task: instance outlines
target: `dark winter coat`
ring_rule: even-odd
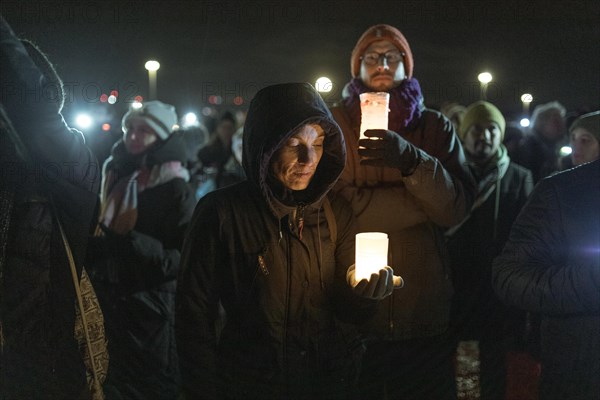
[[[167,182],[147,189],[138,194],[137,220],[134,230],[126,235],[118,235],[109,231],[104,236],[91,239],[87,267],[103,308],[110,353],[110,366],[106,386],[107,396],[121,396],[125,399],[177,399],[179,384],[179,375],[174,332],[174,308],[176,284],[184,232],[191,217],[195,203],[193,194],[184,179],[175,178]],[[173,135],[169,139],[143,156],[148,168],[171,160],[185,161],[185,149],[180,135]],[[113,170],[121,177],[127,176],[141,164],[142,158],[128,155],[121,140],[113,147],[112,156],[105,162],[104,173]]]
[[[245,173],[242,166],[233,155],[232,155],[224,166],[222,171],[217,176],[217,187],[220,188],[225,187],[238,182],[245,180]]]
[[[202,165],[203,169],[213,168],[219,171],[221,171],[224,166],[229,159],[229,158],[233,156],[230,143],[224,143],[220,136],[217,135],[198,151],[198,159]]]
[[[493,286],[499,297],[508,304],[542,314],[541,335],[541,352],[542,374],[540,386],[540,400],[559,399],[581,400],[600,399],[600,296],[600,159],[542,180],[537,186],[514,224],[508,241],[500,256],[495,259],[493,267]]]
[[[496,297],[491,286],[491,268],[493,259],[499,254],[507,239],[513,222],[533,189],[533,179],[530,171],[510,161],[504,148],[498,153],[504,155],[499,159],[493,159],[490,166],[480,173],[474,166],[473,174],[481,185],[476,200],[476,205],[467,218],[455,231],[447,235],[455,294],[453,299],[452,316],[453,330],[459,340],[501,339],[511,334],[519,334],[524,322],[524,313],[504,305]],[[499,171],[502,175],[499,183],[500,191],[496,189]]]
[[[534,183],[538,182],[543,178],[559,170],[559,144],[545,141],[540,134],[534,131],[530,131],[520,142],[513,155],[511,155],[513,161],[531,171],[534,179]]]
[[[244,133],[244,168],[249,180],[207,194],[198,204],[184,249],[178,296],[176,325],[184,391],[190,399],[218,399],[217,390],[234,399],[348,399],[349,382],[357,371],[354,359],[361,350],[354,330],[342,322],[364,318],[375,302],[354,296],[345,280],[347,268],[354,263],[354,228],[351,210],[343,199],[326,195],[343,169],[345,155],[343,137],[324,104],[308,83],[271,86],[258,93],[250,107]],[[273,155],[299,127],[312,122],[319,123],[326,133],[324,153],[308,189],[292,193],[269,177],[269,166]],[[224,306],[227,321],[218,341],[214,330],[219,301]],[[324,201],[329,201],[335,219],[327,216]],[[299,220],[293,216],[304,216],[304,227],[299,235]]]
[[[56,103],[38,98],[47,90],[47,79],[31,60],[27,52],[0,16],[0,52],[2,128],[0,142],[0,236],[1,240],[0,275],[1,325],[2,345],[0,365],[0,397],[8,399],[45,399],[84,398],[89,395],[86,384],[85,369],[74,335],[76,298],[70,268],[56,222],[57,216],[63,225],[74,256],[78,274],[80,274],[97,199],[99,172],[95,158],[85,145],[83,135],[67,126]],[[55,204],[57,213],[52,209],[51,200]]]
[[[437,112],[425,109],[414,129],[398,133],[421,150],[421,161],[412,176],[404,177],[398,168],[362,166],[357,152],[360,123],[360,116],[351,117],[344,106],[332,108],[332,114],[343,130],[348,154],[345,169],[335,189],[351,203],[361,232],[375,231],[388,233],[389,239],[389,264],[394,268],[395,274],[403,277],[405,286],[380,303],[375,317],[362,327],[364,331],[382,338],[397,340],[435,336],[443,333],[448,327],[451,297],[453,292],[442,227],[449,227],[458,223],[466,216],[471,204],[474,190],[472,178],[468,169],[462,147],[449,120]]]

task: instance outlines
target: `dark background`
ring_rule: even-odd
[[[88,110],[105,119],[118,120],[135,95],[148,96],[148,77],[143,63],[152,58],[162,63],[158,75],[158,98],[176,106],[180,116],[189,111],[200,113],[211,95],[221,96],[224,102],[215,109],[244,110],[256,90],[270,83],[296,81],[314,82],[319,76],[326,75],[334,82],[333,91],[323,96],[330,103],[340,98],[342,86],[350,79],[349,57],[356,40],[365,29],[376,23],[388,23],[400,29],[409,41],[415,60],[414,76],[420,81],[427,106],[437,108],[446,100],[467,105],[479,98],[478,73],[487,70],[495,77],[488,90],[488,100],[498,105],[509,118],[520,118],[522,111],[520,95],[525,92],[533,93],[532,109],[538,104],[558,99],[571,113],[600,108],[600,1],[447,1],[246,1],[91,1],[87,2],[17,1],[4,0],[0,4],[2,14],[20,36],[32,39],[49,55],[66,84],[68,97],[64,115],[69,123],[77,111]],[[114,106],[99,102],[99,95],[119,89],[119,101]],[[237,95],[245,100],[240,107],[232,103]]]

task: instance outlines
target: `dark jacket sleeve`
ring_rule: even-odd
[[[184,244],[176,300],[176,312],[175,321],[176,339],[182,377],[182,390],[187,399],[216,399],[215,369],[216,359],[216,341],[215,322],[218,317],[218,280],[216,272],[221,265],[225,265],[226,252],[220,239],[219,227],[221,223],[215,206],[205,197],[197,206]]]
[[[413,174],[405,178],[405,184],[408,191],[419,200],[423,210],[433,222],[441,226],[448,227],[460,222],[466,216],[472,205],[474,199],[475,189],[474,181],[467,165],[463,149],[450,121],[441,115],[426,110],[421,122],[423,131],[427,133],[424,149],[419,149],[420,162]]]
[[[89,238],[86,260],[86,268],[95,282],[109,282],[113,285],[118,285],[121,291],[130,292],[158,285],[166,281],[177,278],[180,260],[180,251],[176,249],[166,249],[158,239],[134,230],[124,236],[108,232],[103,236]]]
[[[196,203],[195,197],[190,185],[182,179],[177,178],[172,181],[173,199],[173,205],[165,217],[163,226],[164,238],[163,242],[166,248],[175,248],[180,250],[182,248],[184,237],[192,217]]]
[[[146,264],[146,268],[158,278],[164,280],[177,278],[179,271],[180,252],[183,244],[184,236],[191,219],[195,204],[195,199],[190,188],[183,179],[175,179],[171,182],[173,196],[172,205],[164,218],[162,229],[164,233],[160,239],[135,231],[129,233],[132,239],[133,249],[137,257]]]
[[[564,221],[554,184],[549,180],[543,180],[534,190],[527,204],[521,212],[512,228],[508,242],[500,255],[493,261],[492,282],[496,293],[505,303],[531,311],[549,314],[566,314],[596,312],[600,311],[600,271],[592,265],[568,264],[567,249],[569,238],[565,237],[563,227]]]
[[[388,232],[396,231],[432,220],[438,226],[452,226],[462,221],[472,204],[474,197],[474,181],[466,163],[462,147],[450,122],[440,114],[429,110],[425,111],[416,129],[406,133],[405,138],[418,148],[420,163],[412,175],[401,178],[403,182],[398,182],[396,178],[386,174],[387,168],[382,168],[383,178],[374,174],[360,165],[360,158],[356,152],[357,140],[346,112],[343,108],[333,108],[333,114],[344,130],[347,148],[347,159],[346,166],[334,190],[340,193],[350,202],[361,227],[370,226],[377,220],[378,229]],[[384,222],[379,216],[380,210],[393,209],[398,212],[387,214]]]
[[[519,190],[517,206],[519,210],[522,209],[531,195],[534,189],[533,177],[531,171],[525,169],[524,176],[522,180],[522,184],[520,185]]]
[[[136,271],[142,276],[146,275],[147,279],[154,279],[158,282],[177,278],[179,264],[180,262],[180,253],[179,249],[171,249],[165,248],[159,240],[150,236],[134,230],[128,234],[131,244],[131,248],[134,256],[138,262],[136,263],[140,271]]]
[[[184,234],[188,226],[193,210],[195,200],[186,183],[181,179],[174,179],[171,183],[173,197],[167,214],[163,219],[161,226],[162,238],[157,238],[134,229],[126,235],[117,235],[107,229],[104,236],[90,238],[89,242],[88,267],[92,275],[98,278],[108,279],[112,282],[127,286],[129,281],[134,286],[144,281],[147,285],[159,284],[167,280],[176,279],[179,273],[180,255]]]

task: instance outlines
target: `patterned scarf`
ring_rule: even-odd
[[[144,165],[130,174],[120,179],[116,170],[107,171],[103,184],[103,193],[101,203],[102,208],[99,221],[101,225],[118,234],[126,234],[135,228],[137,220],[138,195],[147,189],[166,183],[175,178],[181,178],[189,182],[189,173],[180,161],[171,161],[156,165],[150,169]],[[105,193],[107,188],[111,188],[110,193]]]
[[[402,81],[400,85],[394,88],[389,91],[390,99],[389,129],[395,132],[400,133],[412,130],[416,127],[424,109],[424,100],[419,83],[415,78],[410,78]],[[344,99],[344,103],[349,112],[350,117],[354,126],[360,126],[360,100],[359,95],[366,92],[372,92],[373,90],[364,85],[360,78],[354,78],[346,86],[345,91],[347,95]]]

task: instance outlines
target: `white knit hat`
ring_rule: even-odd
[[[122,128],[123,132],[127,133],[127,123],[132,118],[141,118],[154,130],[160,139],[166,140],[172,132],[174,127],[177,123],[177,116],[175,107],[157,100],[144,102],[140,108],[135,109],[131,109],[123,116],[122,123]]]

